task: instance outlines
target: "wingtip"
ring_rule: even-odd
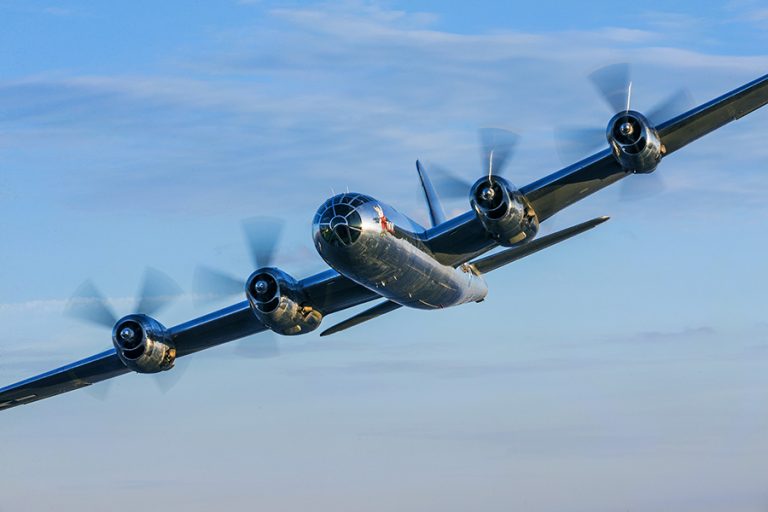
[[[608,216],[601,216],[588,220],[578,226],[583,226],[588,229],[593,228],[602,224],[609,220],[611,218]]]

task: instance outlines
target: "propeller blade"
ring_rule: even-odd
[[[570,164],[587,156],[606,144],[606,128],[578,127],[562,127],[556,129],[555,134],[558,153],[564,164]]]
[[[628,176],[622,182],[619,193],[621,201],[633,201],[648,198],[663,193],[666,189],[666,185],[662,176],[657,171],[649,174]]]
[[[439,166],[430,163],[429,167],[431,180],[434,187],[437,191],[440,197],[446,199],[467,199],[472,184],[468,181]]]
[[[693,105],[693,100],[690,92],[686,89],[680,89],[672,94],[665,100],[652,109],[646,116],[654,126],[666,121],[690,109]]]
[[[518,135],[508,130],[497,128],[482,128],[479,132],[483,161],[483,169],[488,172],[489,176],[503,174],[504,170],[513,154],[519,138]]]
[[[267,331],[254,336],[250,336],[238,341],[235,345],[235,354],[242,357],[256,359],[272,358],[280,355],[280,349],[275,334],[271,331]]]
[[[153,315],[165,307],[178,297],[181,293],[181,289],[178,284],[165,274],[157,269],[147,267],[145,270],[143,281],[139,294],[136,307],[136,312],[149,315]]]
[[[271,265],[277,243],[284,223],[280,219],[268,217],[257,217],[244,220],[242,224],[251,257],[256,269]]]
[[[589,78],[600,94],[612,110],[612,112],[617,113],[628,109],[629,97],[631,88],[630,73],[630,66],[626,63],[619,63],[603,67],[591,73]]]
[[[109,305],[106,299],[90,280],[87,280],[79,286],[67,304],[65,311],[68,315],[79,319],[112,329],[117,320],[115,313]]]
[[[162,394],[165,394],[175,387],[185,374],[189,367],[190,359],[177,359],[172,369],[153,374],[152,375],[156,384]]]
[[[216,299],[220,297],[236,295],[244,293],[245,285],[244,281],[223,272],[203,266],[200,266],[195,269],[195,273],[193,279],[193,288],[199,300],[203,302]]]

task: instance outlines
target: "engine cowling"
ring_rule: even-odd
[[[246,284],[246,294],[252,310],[259,320],[272,330],[280,334],[289,335],[303,334],[315,330],[320,324],[323,317],[321,313],[305,303],[305,297],[297,281],[286,273],[276,268],[264,268],[256,271],[250,276]]]
[[[502,246],[509,246],[517,244],[533,237],[538,232],[538,221],[534,212],[523,195],[514,187],[501,177],[484,177],[476,182],[470,190],[470,201],[481,222],[490,235]]]
[[[616,114],[609,122],[606,135],[614,156],[621,166],[628,172],[647,174],[655,170],[663,155],[664,149],[658,134],[647,118],[638,112],[630,110]]]
[[[112,335],[113,344],[121,361],[130,369],[139,373],[155,373],[171,369],[174,364],[176,356],[176,349],[164,326],[149,316],[140,314],[135,314],[124,317],[115,324]]]

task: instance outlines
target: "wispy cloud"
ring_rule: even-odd
[[[57,298],[52,299],[40,299],[15,302],[10,302],[0,303],[0,314],[9,314],[30,312],[49,313],[64,313],[71,305],[84,305],[90,303],[98,303],[99,299],[82,298],[74,299],[69,298],[65,299]],[[109,305],[117,310],[125,310],[136,305],[136,297],[110,297],[105,299]],[[193,293],[186,293],[171,297],[175,300],[193,302],[193,301],[208,300],[217,297],[210,295],[204,295]]]
[[[595,30],[534,33],[507,31],[465,34],[436,29],[434,16],[389,9],[374,4],[356,3],[270,10],[270,22],[219,33],[202,52],[176,57],[175,64],[158,76],[44,75],[0,83],[0,110],[6,113],[0,124],[18,152],[30,147],[41,154],[70,153],[79,174],[88,177],[88,186],[66,191],[73,208],[118,208],[105,191],[120,188],[145,209],[219,209],[248,204],[253,189],[280,185],[285,179],[306,184],[296,200],[317,203],[317,187],[376,187],[385,200],[396,196],[406,211],[419,208],[411,163],[416,157],[435,159],[471,176],[478,165],[474,128],[489,124],[521,130],[526,143],[518,156],[520,181],[531,180],[561,165],[555,157],[552,127],[562,122],[562,113],[600,126],[608,116],[583,77],[588,71],[609,61],[624,60],[634,62],[643,78],[636,83],[639,108],[656,103],[669,89],[682,84],[708,84],[713,93],[738,84],[738,79],[711,81],[712,76],[748,76],[768,67],[768,56],[730,56],[706,54],[670,44],[662,29],[607,27]],[[264,197],[263,207],[279,207],[274,198]],[[682,179],[671,183],[684,188],[692,184]],[[402,199],[402,189],[415,191]],[[66,159],[62,171],[69,171]]]
[[[514,375],[524,373],[556,372],[586,369],[603,364],[601,361],[585,361],[578,358],[554,357],[532,361],[523,360],[499,363],[488,362],[474,363],[467,361],[443,360],[372,360],[368,361],[362,360],[341,365],[325,366],[316,365],[299,368],[289,368],[286,372],[293,375],[317,376],[326,375],[342,376],[353,379],[362,376],[411,375],[441,379],[465,379],[492,378],[502,375]]]
[[[732,22],[738,22],[751,24],[761,29],[768,27],[768,9],[761,0],[732,0],[726,3],[726,8],[733,16]]]
[[[628,338],[629,341],[644,343],[673,343],[677,341],[703,341],[710,340],[718,333],[714,328],[707,326],[693,327],[672,331],[646,331],[640,332]]]
[[[79,14],[81,12],[70,6],[60,5],[56,5],[50,2],[43,0],[2,0],[0,3],[0,12],[4,11],[12,13],[27,15],[39,15],[55,17],[67,17]]]
[[[49,6],[41,8],[41,12],[46,14],[54,16],[69,16],[74,15],[75,11],[69,8],[62,7],[58,6]]]

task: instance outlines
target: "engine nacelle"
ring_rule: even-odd
[[[502,246],[509,246],[517,244],[534,236],[538,230],[538,220],[534,212],[523,195],[503,178],[497,177],[484,177],[475,183],[470,192],[470,201],[481,222],[490,235]]]
[[[638,112],[632,110],[616,114],[609,122],[606,135],[614,156],[625,171],[636,173],[650,173],[654,171],[663,156],[664,150],[657,132],[651,125],[647,118]]]
[[[165,327],[151,317],[141,314],[133,314],[125,317],[118,321],[113,329],[112,340],[118,356],[129,369],[139,373],[155,373],[171,369],[173,367],[176,356],[176,350]]]
[[[297,281],[291,276],[276,268],[264,268],[256,271],[250,276],[246,284],[246,294],[252,310],[259,320],[272,330],[280,334],[287,335],[303,334],[314,330],[319,326],[323,318],[320,312],[305,304],[305,297]]]

